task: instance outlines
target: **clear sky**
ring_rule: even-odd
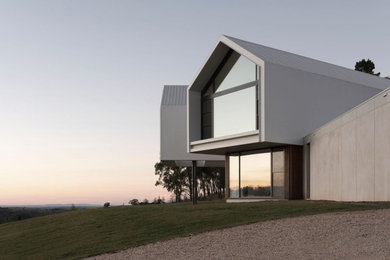
[[[189,84],[220,36],[224,34],[351,68],[358,59],[371,58],[383,76],[390,76],[390,1],[179,1],[29,1],[8,0],[0,2],[0,205],[58,203],[126,203],[130,198],[149,199],[159,195],[169,197],[163,189],[155,187],[154,163],[159,160],[159,108],[163,84]]]

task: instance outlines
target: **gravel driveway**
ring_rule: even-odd
[[[382,210],[339,213],[332,213],[312,216],[308,216],[269,221],[209,232],[183,238],[179,238],[128,249],[117,253],[97,256],[89,259],[193,259],[320,259],[390,259],[390,209]]]

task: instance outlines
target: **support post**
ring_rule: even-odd
[[[195,205],[197,204],[197,181],[196,176],[197,168],[196,161],[192,161],[192,192],[192,204]]]

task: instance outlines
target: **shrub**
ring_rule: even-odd
[[[133,199],[129,201],[129,204],[132,205],[139,205],[139,203],[138,199]]]
[[[165,201],[164,196],[162,199],[159,195],[158,198],[154,198],[154,199],[152,203],[153,204],[160,204],[165,203]]]
[[[110,202],[106,202],[105,204],[104,202],[104,207],[107,208],[110,206]]]

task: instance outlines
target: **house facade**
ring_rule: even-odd
[[[196,204],[197,196],[197,189],[198,185],[195,177],[198,168],[207,167],[224,167],[225,165],[224,156],[219,155],[197,154],[188,152],[187,147],[187,90],[188,86],[184,85],[164,85],[160,109],[160,161],[166,165],[172,167],[192,167],[192,198],[193,204]]]
[[[187,154],[224,157],[226,173],[226,198],[231,201],[266,199],[313,199],[336,200],[389,200],[390,191],[377,197],[369,195],[347,197],[340,195],[334,195],[333,186],[340,174],[335,168],[345,167],[345,172],[352,166],[334,163],[351,160],[353,156],[346,151],[341,159],[337,151],[337,144],[331,143],[330,139],[317,139],[316,131],[332,120],[390,87],[390,80],[384,79],[316,60],[226,36],[221,36],[193,81],[186,89],[187,100],[186,105],[185,145]],[[362,160],[355,162],[361,177],[361,183],[372,174],[372,158],[367,159],[365,155],[376,149],[381,152],[382,159],[390,156],[388,148],[377,148],[369,145],[380,141],[356,142],[356,154],[360,154]],[[381,165],[381,176],[390,176],[390,165],[379,162],[374,166]],[[337,186],[340,190],[357,188],[346,181]],[[355,139],[364,140],[365,128],[357,131]],[[368,119],[361,124],[371,129],[376,124]],[[344,131],[347,145],[353,146],[348,138],[348,127]],[[369,160],[363,171],[358,164]],[[389,185],[380,189],[390,187],[390,177],[386,177]],[[378,136],[384,136],[384,132],[374,133]],[[390,118],[390,108],[385,114]],[[371,109],[371,115],[377,113]],[[350,178],[346,173],[343,178]],[[383,115],[377,116],[381,118],[387,118]],[[355,121],[357,127],[360,121]]]
[[[187,152],[187,104],[187,90],[188,86],[184,85],[164,85],[160,109],[160,159],[164,164],[169,166],[192,167],[195,162],[195,167],[224,167],[224,156],[199,154],[191,153]]]

